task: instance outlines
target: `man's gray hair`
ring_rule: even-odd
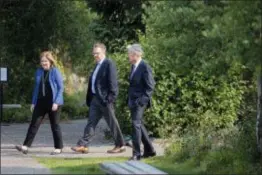
[[[142,46],[139,44],[131,44],[133,45],[128,45],[127,48],[128,53],[134,53],[140,55],[141,57],[143,53]]]

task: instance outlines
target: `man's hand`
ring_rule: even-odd
[[[33,104],[31,104],[30,109],[31,112],[33,112],[35,105]]]
[[[113,95],[108,95],[107,98],[106,98],[108,103],[113,103],[114,101],[113,97],[111,96]]]
[[[54,103],[52,107],[52,111],[57,111],[58,107],[58,106],[59,105]]]

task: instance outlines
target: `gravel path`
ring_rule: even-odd
[[[50,126],[48,122],[42,124],[37,134],[33,144],[29,151],[28,155],[23,155],[14,149],[14,146],[18,144],[22,144],[23,141],[28,128],[28,124],[21,124],[1,125],[1,174],[50,174],[51,172],[46,168],[39,164],[33,157],[54,157],[49,154],[53,149],[53,140]],[[63,137],[64,145],[63,153],[55,156],[56,157],[69,157],[67,158],[80,157],[84,158],[91,157],[98,157],[121,156],[130,157],[132,153],[132,149],[128,147],[126,152],[118,154],[108,154],[105,152],[109,149],[113,148],[113,141],[110,139],[108,140],[104,138],[104,130],[108,128],[104,120],[101,120],[98,125],[96,130],[96,134],[92,141],[90,145],[90,153],[86,154],[75,153],[71,151],[70,147],[74,146],[77,142],[78,138],[82,136],[84,128],[88,120],[84,119],[85,120],[77,120],[66,122],[61,123],[62,133]],[[160,145],[156,139],[153,143],[158,155],[163,155],[164,149],[162,145]]]

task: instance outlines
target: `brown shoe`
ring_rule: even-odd
[[[88,153],[89,149],[88,151],[88,147],[80,146],[75,146],[77,147],[72,147],[71,149],[76,152],[83,153]]]
[[[123,145],[122,147],[115,147],[111,150],[108,150],[107,153],[121,153],[126,151],[126,149]]]

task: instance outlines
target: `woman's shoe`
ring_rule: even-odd
[[[22,146],[16,145],[15,147],[16,149],[24,154],[27,154],[28,152],[28,147],[26,146]]]
[[[49,154],[54,155],[61,154],[62,153],[62,149],[55,149],[54,151]]]

